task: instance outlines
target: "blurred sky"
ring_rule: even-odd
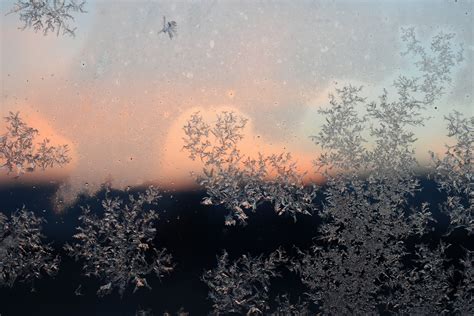
[[[8,111],[20,111],[25,120],[56,143],[69,143],[72,149],[73,161],[68,167],[36,174],[43,177],[68,176],[73,185],[94,184],[111,178],[117,186],[134,185],[155,179],[165,186],[177,187],[192,184],[189,172],[200,168],[200,164],[191,163],[182,147],[182,126],[192,112],[199,110],[211,121],[221,109],[231,109],[251,119],[242,148],[248,153],[291,151],[300,163],[300,169],[314,173],[310,161],[318,156],[318,149],[308,137],[317,133],[321,118],[317,113],[318,108],[327,104],[327,93],[347,83],[364,84],[364,95],[375,99],[399,73],[411,73],[413,68],[409,59],[401,57],[400,27],[415,26],[420,39],[427,41],[440,30],[457,33],[456,41],[464,43],[466,60],[454,74],[454,79],[445,96],[429,114],[432,118],[425,127],[417,131],[419,157],[423,162],[429,149],[441,152],[446,139],[443,117],[454,109],[472,115],[474,33],[473,28],[473,1],[462,0],[390,1],[162,1],[129,0],[87,1],[86,14],[76,14],[76,37],[44,35],[30,30],[21,31],[17,14],[4,15],[14,4],[14,0],[2,0],[0,4],[1,18],[1,116],[7,115]],[[162,15],[178,23],[178,36],[171,41],[165,34],[157,34],[162,26]],[[12,181],[2,172],[0,180]],[[5,128],[3,121],[0,130]]]

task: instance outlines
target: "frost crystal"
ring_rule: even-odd
[[[244,156],[238,148],[238,143],[243,137],[242,131],[246,124],[247,120],[236,115],[232,112],[221,112],[213,128],[204,122],[201,115],[194,113],[184,127],[185,135],[185,149],[189,151],[189,156],[192,160],[199,159],[204,163],[203,175],[198,177],[197,181],[202,186],[206,188],[208,195],[202,202],[206,205],[223,205],[231,211],[226,217],[226,225],[245,224],[247,217],[245,210],[255,211],[260,203],[267,201],[273,203],[275,212],[279,215],[290,214],[296,221],[296,213],[309,214],[313,207],[312,202],[316,193],[315,187],[304,188],[302,179],[305,174],[298,174],[295,163],[289,153],[276,155],[266,156],[259,154],[257,160]]]
[[[149,309],[141,309],[136,311],[135,316],[153,316],[153,314],[151,310]]]
[[[177,34],[177,23],[174,21],[172,21],[166,22],[166,18],[167,17],[163,16],[163,27],[158,33],[158,34],[163,33],[168,34],[170,39],[173,39]]]
[[[56,146],[50,146],[48,138],[39,143],[39,149],[33,144],[34,138],[39,134],[38,130],[30,127],[23,122],[19,116],[19,112],[15,113],[10,112],[8,116],[4,118],[8,125],[6,133],[0,136],[0,167],[8,170],[8,173],[15,172],[19,176],[26,172],[32,172],[38,167],[42,169],[51,168],[55,165],[64,165],[70,162],[71,158],[68,155],[68,145]]]
[[[74,21],[74,17],[70,14],[76,12],[85,13],[84,9],[85,1],[79,3],[74,0],[17,0],[14,7],[6,14],[19,13],[20,21],[24,23],[22,30],[32,27],[36,32],[41,31],[45,36],[50,32],[56,32],[57,37],[62,30],[63,35],[67,34],[74,37],[76,28],[73,28],[69,25],[70,21]]]
[[[452,244],[450,236],[456,230],[466,230],[468,237],[472,239],[473,228],[472,169],[473,118],[462,118],[460,113],[455,112],[447,117],[448,125],[448,136],[455,137],[457,142],[451,146],[447,146],[445,156],[441,159],[432,153],[434,168],[431,176],[437,183],[440,191],[447,193],[447,199],[438,206],[440,210],[450,217],[446,231],[436,247],[422,244],[416,246],[416,264],[408,275],[404,277],[406,290],[399,299],[399,311],[409,314],[419,314],[450,313],[468,315],[474,313],[474,298],[473,260],[472,251]],[[454,260],[447,255],[454,247],[459,247],[461,259]],[[423,221],[430,220],[430,215],[426,212],[421,212],[425,214],[417,216]],[[420,229],[414,230],[419,236],[423,236],[425,232]]]
[[[444,247],[434,250],[419,244],[418,267],[410,271],[403,265],[408,250],[405,242],[416,234],[419,239],[427,233],[429,223],[434,222],[427,203],[415,207],[411,216],[407,216],[408,197],[413,196],[419,188],[415,173],[418,164],[415,158],[413,144],[416,140],[409,128],[425,124],[422,110],[431,105],[443,94],[445,84],[451,81],[450,73],[454,65],[462,60],[462,49],[456,54],[451,50],[453,34],[442,34],[435,36],[431,44],[431,53],[427,53],[416,38],[413,29],[403,30],[402,40],[407,43],[407,52],[421,59],[415,63],[422,74],[418,77],[399,76],[393,85],[398,97],[391,99],[385,89],[377,102],[367,103],[361,95],[362,87],[347,86],[336,90],[337,96],[330,95],[330,109],[319,110],[327,119],[320,133],[312,138],[325,152],[315,161],[327,179],[326,201],[322,214],[325,220],[320,229],[322,235],[309,252],[302,252],[292,266],[308,289],[307,297],[326,314],[375,314],[381,311],[390,313],[425,314],[440,313],[450,288],[447,284],[448,274],[443,265],[446,261]],[[451,164],[447,166],[448,174],[457,168],[467,172],[467,176],[458,174],[448,177],[449,181],[463,177],[463,184],[473,174],[463,161],[462,165]],[[456,155],[472,155],[472,150],[457,148]],[[463,148],[468,146],[466,128],[462,128],[464,132]],[[441,174],[446,163],[437,162],[437,169]],[[374,140],[373,145],[369,145],[367,139]],[[364,109],[365,115],[360,114]]]
[[[304,316],[311,315],[310,311],[309,311],[307,302],[302,302],[300,298],[297,303],[291,303],[287,293],[282,295],[278,295],[275,300],[276,304],[276,308],[274,310],[270,315],[279,316],[287,315],[296,316]]]
[[[470,315],[474,314],[474,256],[473,251],[466,251],[465,255],[461,262],[463,268],[463,272],[461,281],[454,296],[455,298],[453,306],[454,310],[462,315]]]
[[[86,276],[94,276],[105,282],[96,293],[100,296],[110,294],[116,287],[121,297],[130,284],[134,284],[134,291],[143,287],[150,288],[145,277],[152,272],[159,278],[173,270],[173,266],[171,262],[171,255],[167,253],[165,249],[156,249],[153,243],[157,231],[153,226],[154,221],[158,219],[158,214],[152,210],[145,210],[145,205],[154,205],[160,197],[158,190],[150,186],[145,193],[139,193],[137,197],[129,193],[127,202],[116,197],[112,198],[108,191],[102,203],[104,213],[101,218],[94,214],[88,206],[83,208],[83,213],[80,218],[81,226],[77,227],[78,233],[73,236],[77,240],[74,244],[65,246],[66,251],[77,260],[84,261],[83,270]]]
[[[426,105],[432,105],[444,92],[445,84],[452,82],[451,73],[455,65],[463,61],[463,48],[462,44],[457,51],[453,51],[453,47],[451,40],[455,37],[455,33],[445,33],[441,32],[432,38],[430,47],[430,51],[427,51],[416,37],[415,30],[412,26],[411,28],[402,29],[402,34],[401,39],[406,44],[407,50],[401,54],[404,56],[410,54],[418,59],[415,63],[418,69],[422,73],[421,77],[414,78],[415,81],[410,84],[416,89],[411,91],[419,91],[424,94],[423,103]]]
[[[0,212],[0,286],[5,286],[12,287],[16,281],[33,283],[35,279],[39,279],[44,273],[51,276],[57,273],[60,259],[52,254],[52,248],[48,245],[43,243],[44,236],[41,233],[41,225],[44,220],[34,215],[35,214],[24,207],[22,209],[15,212],[8,218]]]
[[[461,226],[466,228],[471,234],[474,233],[474,172],[473,168],[474,136],[474,117],[463,118],[460,112],[455,112],[444,118],[448,121],[448,136],[456,138],[456,143],[451,146],[446,145],[447,149],[443,158],[441,159],[433,153],[431,153],[432,159],[434,166],[434,172],[432,176],[439,185],[440,190],[445,190],[448,194],[447,202],[443,206],[443,211],[450,216],[453,228]]]
[[[279,275],[277,270],[279,265],[285,264],[288,260],[282,250],[277,250],[269,255],[267,259],[262,256],[254,257],[245,254],[233,262],[229,262],[228,253],[225,251],[218,259],[218,263],[217,267],[204,273],[202,280],[206,283],[210,290],[208,296],[213,303],[213,314],[219,315],[225,313],[236,313],[242,315],[260,315],[266,313],[269,308],[269,288],[271,279]]]
[[[180,316],[189,316],[190,313],[186,312],[183,307],[180,307],[178,311],[175,313],[171,313],[167,312],[163,313],[163,316],[173,316],[171,315]]]

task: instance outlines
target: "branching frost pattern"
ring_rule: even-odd
[[[80,217],[81,226],[77,227],[78,233],[74,235],[76,241],[71,245],[66,245],[65,249],[76,259],[83,262],[83,270],[86,276],[95,276],[104,283],[96,293],[100,296],[109,294],[116,288],[121,296],[130,285],[134,285],[134,292],[140,288],[150,288],[146,278],[149,274],[153,273],[160,278],[173,270],[171,255],[164,249],[157,249],[153,242],[156,235],[156,230],[153,226],[159,215],[153,210],[146,210],[145,205],[154,205],[160,197],[159,191],[153,187],[149,187],[145,193],[140,193],[136,196],[129,194],[127,202],[117,197],[111,197],[109,192],[102,202],[103,216],[99,217],[91,210],[89,206],[83,207],[83,213]]]
[[[326,117],[326,123],[319,134],[313,138],[325,151],[316,161],[328,180],[326,203],[322,213],[325,220],[320,230],[322,235],[309,252],[301,252],[300,257],[292,266],[308,289],[307,296],[325,314],[375,314],[381,311],[393,313],[426,314],[442,312],[453,287],[449,285],[449,275],[444,266],[446,262],[444,243],[434,250],[422,244],[418,246],[418,264],[411,270],[401,264],[407,253],[406,242],[410,236],[426,234],[430,223],[434,221],[427,202],[415,207],[410,216],[406,211],[408,200],[420,188],[415,173],[418,164],[414,155],[413,144],[416,140],[410,127],[423,125],[426,119],[421,112],[442,96],[445,84],[450,82],[451,69],[462,60],[462,48],[456,53],[451,50],[453,34],[440,34],[434,37],[431,46],[431,52],[427,53],[416,38],[413,29],[405,29],[401,38],[408,46],[406,54],[411,53],[420,58],[416,63],[422,76],[410,78],[399,76],[393,86],[397,92],[397,99],[389,100],[389,93],[385,89],[378,102],[367,103],[360,95],[362,87],[347,86],[336,90],[337,97],[330,95],[330,108],[319,111]],[[463,190],[470,190],[466,186],[472,173],[465,169],[471,168],[468,129],[458,127],[450,130],[462,130],[456,153],[463,157],[461,164],[448,153],[444,160],[435,160],[438,179],[441,174],[449,174],[462,168],[468,175],[456,172],[447,178],[457,184],[463,176]],[[366,137],[375,140],[375,146],[367,146]],[[360,116],[357,110],[365,106],[366,115]],[[442,172],[448,162],[457,161],[447,166],[448,172]],[[472,299],[465,306],[472,306]],[[472,148],[472,133],[469,141]],[[464,215],[471,213],[461,210]],[[455,118],[449,117],[451,123]],[[456,297],[467,297],[463,294]]]
[[[271,279],[279,276],[278,270],[279,266],[286,263],[288,259],[283,251],[278,250],[265,257],[261,255],[256,257],[248,255],[243,255],[231,263],[228,253],[225,250],[222,255],[218,257],[217,267],[211,270],[205,272],[202,278],[209,288],[208,298],[213,302],[213,314],[217,315],[229,313],[236,313],[242,315],[261,315],[266,313],[269,309],[269,289]]]
[[[74,36],[76,28],[69,24],[74,21],[73,13],[85,13],[84,7],[85,1],[79,2],[75,0],[17,0],[14,7],[10,10],[8,14],[14,13],[18,13],[21,22],[23,22],[22,30],[29,28],[33,28],[35,32],[41,31],[45,36],[50,32],[54,33],[58,36],[60,34]]]
[[[7,132],[0,136],[0,167],[7,170],[8,173],[15,172],[17,177],[26,172],[32,172],[39,168],[43,170],[54,167],[56,165],[62,166],[70,162],[71,158],[67,155],[69,150],[67,145],[55,146],[49,145],[49,139],[45,139],[36,146],[34,142],[40,131],[26,125],[21,118],[18,113],[9,112],[9,116],[5,117],[5,121],[7,124]]]
[[[37,216],[32,212],[23,207],[22,209],[18,210],[8,217],[0,213],[0,286],[13,287],[16,282],[34,283],[35,280],[41,278],[44,274],[53,276],[58,272],[60,259],[59,256],[54,256],[52,247],[44,242],[44,237],[41,232],[42,228],[43,219]]]
[[[189,156],[192,160],[199,159],[204,163],[203,173],[196,181],[207,190],[208,197],[203,200],[203,204],[210,205],[223,205],[230,211],[226,217],[225,225],[245,224],[248,217],[244,210],[256,211],[258,205],[266,201],[273,203],[275,212],[279,215],[284,214],[289,214],[296,220],[296,214],[311,214],[316,190],[314,186],[305,187],[303,183],[303,174],[299,174],[296,169],[296,164],[289,153],[275,154],[268,156],[259,153],[258,158],[254,159],[243,155],[238,148],[239,141],[243,139],[243,130],[248,120],[233,113],[224,111],[217,116],[217,120],[214,126],[207,124],[199,113],[194,113],[184,127],[184,131],[186,135],[184,148],[189,151]]]

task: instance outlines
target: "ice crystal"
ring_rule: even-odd
[[[466,252],[461,262],[463,268],[461,281],[457,288],[457,290],[454,294],[455,299],[453,306],[454,311],[462,315],[470,315],[474,314],[474,256],[473,251],[466,251]]]
[[[196,179],[200,185],[206,188],[208,196],[203,200],[203,204],[210,205],[223,205],[231,211],[226,217],[226,225],[245,224],[247,217],[245,210],[255,211],[260,203],[267,201],[273,203],[275,212],[279,215],[284,214],[289,214],[296,220],[296,214],[310,214],[313,207],[312,202],[315,196],[315,186],[305,188],[302,178],[305,174],[299,174],[296,169],[296,164],[289,153],[276,154],[268,156],[260,155],[255,159],[245,156],[238,148],[238,143],[243,137],[243,129],[248,121],[232,112],[223,112],[217,116],[217,122],[212,127],[203,121],[202,116],[198,113],[194,113],[184,127],[186,138],[184,148],[189,151],[189,157],[194,160],[199,159],[204,163],[203,174]]]
[[[44,243],[44,237],[41,233],[41,224],[45,221],[42,218],[35,216],[33,212],[29,211],[24,207],[18,210],[8,217],[0,213],[0,286],[13,287],[16,281],[28,283],[40,278],[45,274],[52,276],[56,274],[58,270],[60,261],[58,256],[53,256],[51,246]]]
[[[440,210],[450,217],[448,226],[437,247],[433,249],[424,244],[418,245],[416,256],[418,265],[410,272],[410,276],[406,282],[406,295],[401,302],[401,311],[412,314],[454,313],[464,315],[472,314],[474,310],[474,295],[473,260],[472,251],[461,247],[461,259],[454,260],[446,255],[449,249],[455,247],[450,242],[450,235],[456,230],[466,230],[468,238],[472,239],[473,233],[472,162],[473,127],[474,117],[463,118],[459,112],[454,112],[446,117],[448,124],[448,136],[456,138],[455,145],[446,145],[447,151],[442,159],[432,152],[433,170],[431,176],[438,184],[439,190],[447,194],[446,200],[439,205]]]
[[[405,289],[396,297],[396,301],[394,307],[398,313],[427,315],[432,314],[445,314],[448,312],[449,296],[451,286],[450,282],[451,272],[445,269],[444,264],[447,259],[445,255],[446,246],[442,241],[438,246],[433,249],[423,244],[416,246],[417,266],[408,273],[404,274],[400,273],[400,278]]]
[[[444,157],[440,158],[433,153],[431,153],[434,169],[432,176],[439,185],[440,190],[447,192],[448,196],[446,203],[443,206],[443,211],[450,216],[453,228],[461,226],[466,228],[472,234],[474,231],[474,172],[473,168],[474,136],[474,117],[463,117],[461,113],[455,112],[445,117],[448,122],[448,136],[455,138],[456,142],[453,146],[446,145],[446,151]]]
[[[0,136],[0,158],[1,168],[6,168],[8,173],[16,172],[17,177],[26,172],[32,172],[37,168],[44,170],[47,168],[51,168],[57,165],[61,166],[69,163],[71,159],[68,155],[68,145],[54,146],[49,145],[50,140],[46,139],[39,143],[39,147],[34,145],[34,140],[40,132],[23,122],[18,113],[9,112],[9,116],[4,118],[8,125],[6,133]]]
[[[411,55],[417,59],[415,64],[422,76],[414,78],[410,85],[417,89],[411,91],[420,91],[425,95],[421,101],[426,105],[432,105],[444,92],[446,84],[452,82],[451,73],[455,65],[464,60],[462,44],[457,51],[453,50],[452,38],[456,37],[454,33],[447,33],[441,32],[432,38],[430,45],[430,50],[427,50],[416,37],[415,27],[403,28],[401,38],[406,45],[406,51],[401,55]]]
[[[163,316],[169,316],[173,315],[180,316],[189,316],[190,313],[186,312],[182,306],[177,312],[172,314],[172,313],[167,312],[163,313]]]
[[[218,258],[218,263],[216,268],[205,272],[202,278],[209,288],[208,298],[213,302],[213,310],[212,314],[218,315],[226,313],[236,313],[242,315],[259,315],[267,313],[269,306],[269,289],[271,279],[279,276],[278,269],[279,265],[286,263],[288,259],[282,250],[277,250],[267,257],[261,256],[253,257],[249,255],[244,255],[230,263],[228,252],[224,251],[222,255]]]
[[[45,36],[50,32],[55,32],[58,37],[62,30],[63,35],[67,34],[71,36],[75,36],[75,28],[70,25],[70,22],[75,20],[72,13],[85,13],[84,9],[85,1],[79,2],[72,0],[17,0],[14,7],[6,14],[19,13],[20,21],[24,23],[22,30],[29,28],[33,28],[36,32],[41,31]]]
[[[365,140],[362,133],[366,126],[364,119],[357,114],[357,107],[366,100],[359,95],[363,87],[354,87],[350,85],[340,89],[336,89],[337,97],[333,94],[329,94],[330,106],[326,109],[320,109],[319,113],[324,117],[326,122],[317,136],[310,136],[325,152],[314,162],[319,168],[325,168],[323,173],[329,177],[330,170],[334,169],[338,172],[355,173],[364,169],[364,164],[366,153],[364,146]]]
[[[166,22],[166,18],[167,17],[163,16],[163,28],[157,33],[159,34],[161,33],[168,34],[169,38],[172,39],[177,35],[177,23],[174,21],[170,21]]]
[[[135,316],[152,316],[154,315],[150,309],[140,309],[136,311]]]
[[[145,277],[153,272],[159,278],[173,270],[170,254],[164,249],[157,249],[153,242],[156,235],[156,230],[153,226],[159,215],[153,210],[146,210],[145,205],[154,205],[160,197],[159,191],[153,187],[149,187],[145,193],[140,193],[136,196],[129,194],[128,201],[111,197],[109,191],[102,202],[103,216],[99,217],[91,210],[89,206],[83,207],[83,213],[80,217],[81,226],[77,227],[78,233],[73,236],[77,240],[71,245],[66,245],[65,248],[71,256],[84,262],[83,269],[86,276],[94,276],[98,278],[104,283],[96,293],[100,296],[106,295],[117,289],[121,296],[130,284],[134,284],[134,291],[143,287],[150,288]]]
[[[315,162],[327,178],[326,201],[322,214],[325,220],[320,229],[321,237],[309,251],[300,253],[300,257],[292,266],[308,289],[307,296],[325,314],[374,314],[378,312],[439,313],[448,289],[443,249],[432,253],[430,248],[420,246],[419,260],[429,258],[433,265],[421,265],[420,269],[409,272],[403,264],[407,251],[406,240],[412,236],[425,234],[429,223],[434,221],[427,203],[416,207],[411,216],[407,216],[408,198],[414,195],[419,188],[415,172],[418,164],[415,158],[413,145],[416,140],[410,127],[423,125],[426,120],[422,112],[442,96],[445,84],[451,81],[451,69],[462,60],[462,49],[457,54],[451,50],[453,34],[441,34],[434,37],[429,55],[415,37],[413,29],[403,30],[402,40],[407,44],[407,52],[421,59],[414,64],[420,69],[421,76],[409,78],[401,74],[393,84],[397,97],[392,99],[386,89],[377,101],[366,103],[366,99],[361,96],[362,88],[349,85],[336,90],[337,96],[330,95],[330,107],[319,111],[327,118],[320,133],[312,138],[324,151]],[[420,304],[425,296],[427,303]],[[372,146],[366,139],[374,140]]]
[[[473,117],[463,118],[460,113],[456,112],[446,117],[448,124],[448,136],[456,138],[455,145],[448,146],[444,157],[440,158],[432,153],[434,168],[431,176],[437,182],[439,190],[447,194],[446,200],[439,205],[439,209],[449,216],[448,226],[438,245],[434,248],[424,244],[417,245],[416,260],[417,264],[404,279],[404,291],[402,296],[397,298],[400,304],[399,311],[409,314],[457,313],[463,315],[470,315],[474,310],[474,297],[473,260],[472,251],[461,247],[461,259],[454,260],[447,255],[449,249],[455,247],[450,242],[450,236],[455,230],[464,229],[472,240],[473,229],[472,170]],[[432,216],[426,212],[421,217],[423,221],[432,220]],[[415,231],[420,235],[424,235],[420,228]]]
[[[308,308],[308,303],[303,301],[300,299],[295,303],[291,303],[288,294],[284,294],[282,295],[278,295],[275,300],[276,306],[273,312],[269,315],[280,316],[286,315],[295,316],[306,316],[311,314]]]

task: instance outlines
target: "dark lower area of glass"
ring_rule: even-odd
[[[211,311],[212,305],[207,298],[208,289],[200,279],[204,271],[216,267],[216,258],[225,249],[233,260],[243,254],[267,254],[280,247],[291,252],[296,248],[307,249],[318,235],[317,231],[320,221],[319,216],[298,216],[296,223],[290,216],[279,216],[274,213],[271,205],[263,204],[256,213],[250,214],[247,226],[225,227],[224,222],[225,209],[218,207],[203,206],[200,203],[206,192],[166,192],[156,208],[160,215],[157,227],[156,245],[167,249],[172,255],[176,266],[174,271],[160,280],[151,275],[147,278],[153,290],[141,289],[134,293],[132,285],[121,298],[117,292],[102,298],[96,297],[96,292],[101,283],[96,278],[89,278],[82,275],[81,264],[68,257],[62,249],[64,243],[71,241],[81,213],[80,205],[91,204],[92,208],[104,194],[104,190],[91,198],[82,197],[62,214],[55,214],[52,210],[51,199],[57,189],[57,185],[39,185],[0,187],[0,210],[7,214],[25,205],[30,210],[44,217],[48,221],[43,226],[43,233],[62,257],[59,273],[54,278],[46,276],[34,283],[35,292],[31,292],[30,284],[16,283],[14,288],[0,288],[0,312],[1,316],[10,315],[133,315],[140,309],[150,309],[154,315],[161,315],[165,312],[175,313],[181,308],[192,315],[205,315]],[[275,279],[272,284],[270,296],[274,297],[285,292],[290,293],[295,299],[305,291],[297,276],[283,271],[282,278]],[[424,200],[433,206],[445,199],[432,182],[425,179],[422,183],[423,191],[410,201],[410,205],[418,205]],[[468,246],[467,236],[460,234],[454,242]],[[437,222],[440,227],[446,224],[447,219],[440,215]],[[80,283],[83,295],[79,296],[74,294]],[[125,194],[119,192],[113,194]]]

